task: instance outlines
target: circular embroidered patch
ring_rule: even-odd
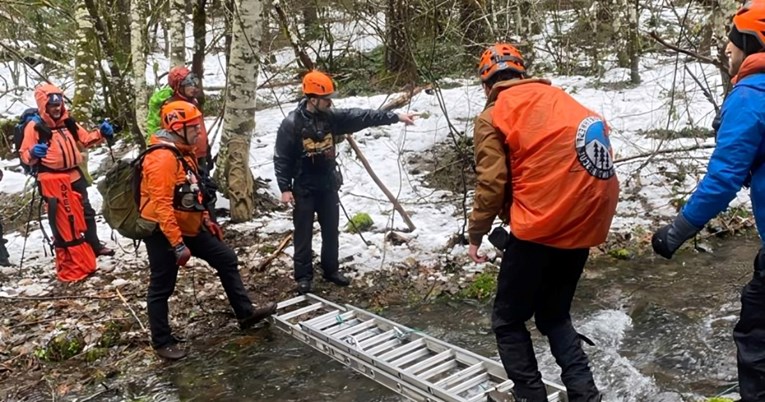
[[[605,136],[605,124],[599,117],[593,116],[589,116],[583,120],[578,126],[575,145],[579,161],[586,171],[596,178],[605,180],[615,176],[615,170],[611,156],[611,148],[609,139]]]

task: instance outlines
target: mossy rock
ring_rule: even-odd
[[[95,362],[105,357],[108,353],[108,349],[103,347],[95,347],[97,348],[92,348],[85,352],[85,360],[90,363]]]
[[[85,343],[82,334],[78,331],[72,331],[63,333],[56,336],[49,341],[45,347],[39,348],[34,352],[35,356],[42,360],[56,362],[65,361],[79,354],[84,349]]]
[[[629,260],[633,258],[634,257],[634,253],[630,250],[626,248],[621,248],[617,249],[613,249],[608,251],[608,254],[614,258],[621,260]]]
[[[706,402],[734,402],[734,400],[730,398],[720,397],[713,397],[708,399],[707,398]]]
[[[352,233],[363,232],[371,229],[374,224],[372,219],[369,214],[365,213],[356,213],[351,219],[346,226],[346,231]]]
[[[100,338],[98,342],[98,346],[105,348],[109,348],[120,344],[122,335],[123,329],[121,324],[115,321],[111,321],[106,324],[106,327]]]

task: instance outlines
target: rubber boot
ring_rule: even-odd
[[[549,340],[551,351],[562,371],[561,378],[566,387],[569,402],[599,402],[602,397],[595,384],[589,365],[589,360],[582,348],[582,338],[574,329],[570,321],[566,322],[552,329],[547,335]]]

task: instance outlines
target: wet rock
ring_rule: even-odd
[[[386,240],[392,244],[396,246],[397,246],[408,243],[411,239],[411,238],[400,233],[399,232],[391,231],[386,236]]]

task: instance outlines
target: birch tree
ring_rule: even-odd
[[[134,86],[134,96],[136,119],[138,123],[137,129],[141,131],[141,137],[145,139],[144,124],[148,114],[147,105],[146,72],[146,56],[147,38],[146,27],[147,5],[145,1],[133,0],[131,3],[131,45],[132,67]]]
[[[220,151],[217,159],[219,164],[216,170],[216,180],[229,197],[232,222],[243,222],[252,218],[254,210],[254,181],[249,166],[249,154],[251,138],[255,132],[255,115],[258,62],[257,53],[262,35],[263,0],[235,0],[232,11],[232,40],[227,72],[227,83],[226,102]]]
[[[185,39],[186,17],[186,4],[184,0],[172,0],[170,4],[170,19],[169,23],[170,29],[169,37],[170,43],[170,56],[171,66],[180,66],[185,65]]]
[[[92,102],[95,94],[96,74],[96,62],[95,53],[93,48],[96,44],[94,27],[86,6],[84,1],[80,0],[75,3],[74,17],[77,24],[77,35],[74,59],[75,65],[74,82],[75,80],[75,93],[72,102],[72,114],[75,119],[79,121],[88,121],[92,120]]]

